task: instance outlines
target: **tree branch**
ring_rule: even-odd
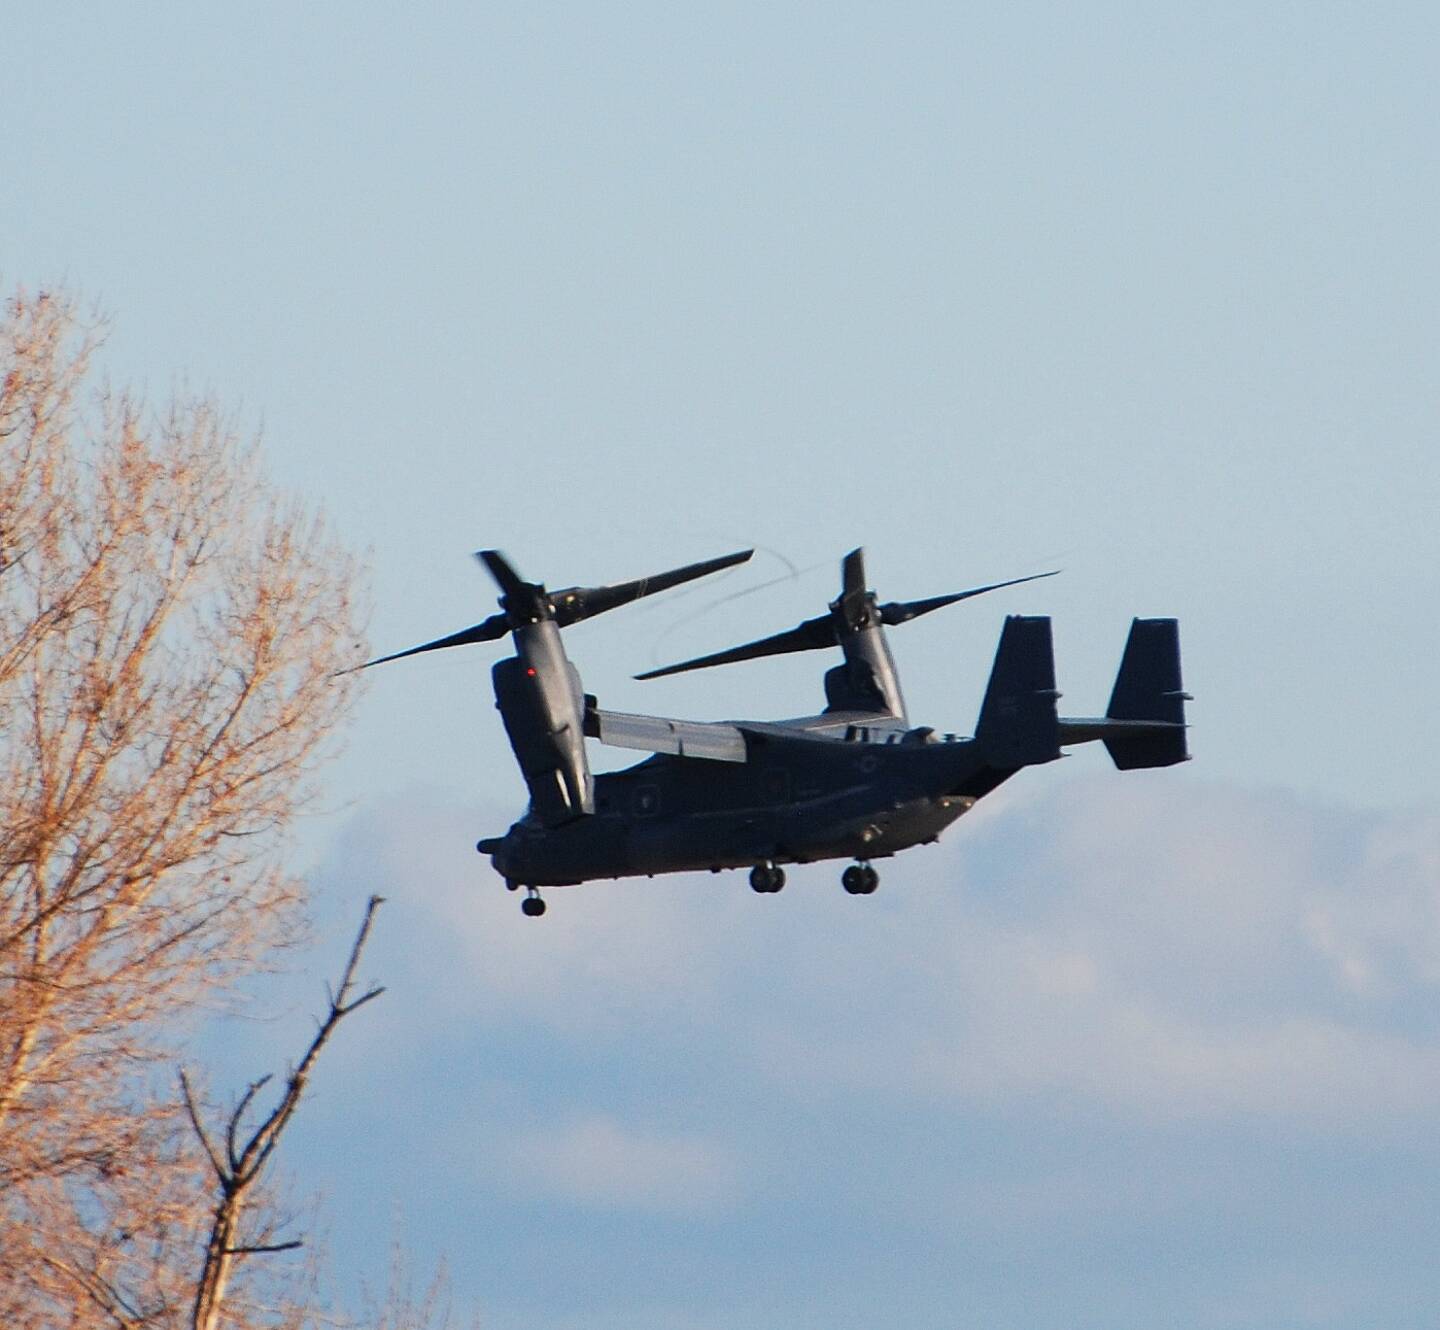
[[[178,1074],[185,1109],[191,1125],[212,1167],[218,1181],[224,1184],[226,1173],[200,1119],[187,1075],[182,1066]]]
[[[327,991],[328,1010],[300,1061],[286,1079],[284,1093],[270,1113],[240,1146],[243,1119],[259,1091],[273,1078],[268,1074],[250,1083],[225,1123],[226,1161],[222,1163],[201,1123],[184,1070],[179,1073],[188,1116],[216,1173],[219,1192],[192,1309],[191,1330],[216,1330],[222,1310],[230,1268],[236,1258],[294,1250],[302,1245],[300,1240],[280,1243],[239,1243],[235,1241],[251,1189],[274,1152],[303,1095],[309,1073],[340,1021],[385,990],[375,985],[357,999],[346,1002],[377,910],[384,898],[372,894],[337,987]]]

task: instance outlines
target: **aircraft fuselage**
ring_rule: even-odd
[[[530,886],[570,885],[592,879],[839,859],[877,859],[932,840],[1014,770],[990,766],[976,741],[926,741],[923,732],[908,736],[892,731],[876,740],[746,733],[748,760],[739,764],[660,754],[625,770],[595,777],[595,813],[548,829],[531,816],[521,820],[493,847],[492,863],[510,882]]]

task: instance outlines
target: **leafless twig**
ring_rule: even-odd
[[[201,1120],[185,1070],[179,1072],[181,1090],[190,1123],[215,1171],[219,1193],[192,1309],[191,1330],[216,1330],[235,1257],[291,1251],[301,1246],[300,1240],[275,1243],[239,1242],[237,1236],[251,1189],[273,1154],[302,1097],[314,1065],[340,1021],[385,991],[378,985],[352,999],[356,971],[382,897],[371,896],[338,986],[327,990],[328,1008],[305,1052],[286,1078],[284,1091],[269,1113],[248,1133],[243,1120],[260,1090],[272,1079],[269,1074],[248,1085],[225,1122],[226,1160],[222,1162]]]

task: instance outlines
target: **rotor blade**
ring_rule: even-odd
[[[703,576],[746,562],[752,557],[753,549],[743,551],[689,565],[645,578],[598,588],[575,587],[552,593],[550,598],[555,608],[556,621],[563,627]]]
[[[956,593],[908,602],[889,602],[879,607],[880,621],[889,626],[898,625],[942,607],[998,589],[1056,575],[1059,570],[1013,579]]]
[[[863,548],[856,548],[846,555],[842,563],[842,588],[840,596],[831,605],[832,611],[837,611],[845,624],[852,631],[860,629],[866,624],[874,600],[866,584]]]
[[[417,654],[450,647],[495,640],[504,636],[509,630],[505,616],[496,614],[481,623],[442,638],[370,661],[339,673],[347,673]]]
[[[853,550],[845,556],[842,565],[842,596],[849,597],[864,594],[867,590],[863,546]]]
[[[521,590],[527,585],[519,576],[501,553],[496,550],[482,550],[476,552],[475,556],[487,569],[505,595],[512,595]]]
[[[792,629],[740,646],[636,675],[636,680],[646,680],[712,666],[775,655],[833,647],[837,641],[832,618],[828,614],[805,622]]]

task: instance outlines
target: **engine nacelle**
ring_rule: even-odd
[[[584,695],[579,675],[565,655],[553,620],[525,626],[515,632],[517,656],[498,661],[491,671],[495,696],[513,750],[530,792],[532,810],[545,826],[555,826],[594,812],[593,778],[583,744]]]

